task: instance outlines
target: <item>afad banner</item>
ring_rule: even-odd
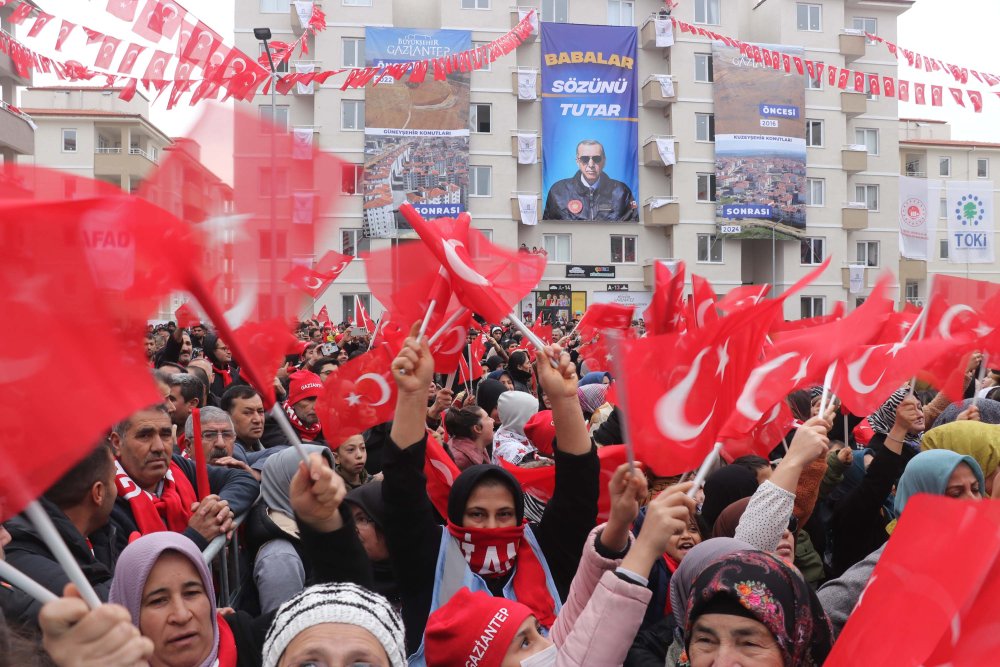
[[[423,82],[415,84],[385,76],[375,85],[370,83],[365,90],[364,234],[373,237],[393,237],[411,228],[398,213],[399,206],[407,201],[426,218],[453,217],[466,209],[469,173],[470,73],[455,71],[438,81],[429,73]],[[395,28],[367,28],[365,39],[366,67],[444,56],[472,48],[469,31]]]
[[[638,115],[636,55],[637,51],[637,28],[551,23],[541,25],[542,49],[542,136],[544,220],[563,220],[638,221]]]
[[[717,215],[725,225],[737,220],[760,219],[788,226],[794,231],[805,227],[806,163],[805,124],[803,114],[805,99],[805,79],[793,66],[788,74],[783,65],[784,59],[802,58],[803,48],[778,45],[766,45],[771,52],[778,54],[771,62],[758,63],[742,54],[738,48],[714,41],[713,46],[714,106]]]

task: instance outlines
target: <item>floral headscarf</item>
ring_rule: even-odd
[[[772,555],[757,551],[742,551],[724,557],[704,569],[694,582],[689,600],[685,634],[688,650],[694,621],[719,603],[736,603],[753,618],[765,625],[774,637],[786,666],[821,665],[832,648],[832,633],[829,621],[815,593],[798,573]]]

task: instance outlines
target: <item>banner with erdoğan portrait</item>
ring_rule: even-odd
[[[636,82],[637,28],[629,27],[544,23],[541,28],[542,48],[542,146],[544,220],[638,221],[638,108]]]
[[[717,218],[726,223],[743,219],[762,219],[801,229],[806,225],[805,201],[806,159],[805,122],[802,114],[805,102],[805,78],[793,68],[787,73],[781,65],[781,58],[766,58],[772,65],[757,62],[741,53],[740,48],[713,41],[713,61],[714,117],[706,114],[697,120],[706,126],[697,128],[699,138],[714,136],[716,160],[716,188]],[[803,57],[803,48],[780,45],[765,45],[770,52],[791,57]]]
[[[430,69],[421,83],[409,83],[409,74],[398,80],[383,75],[376,85],[369,83],[365,89],[365,158],[363,191],[364,235],[371,237],[393,237],[411,228],[398,213],[399,205],[409,202],[424,218],[454,217],[465,210],[469,188],[470,73],[455,70],[439,81]],[[368,27],[365,39],[365,64],[370,67],[438,57],[472,49],[469,31]]]
[[[932,247],[936,234],[936,210],[930,207],[930,202],[939,202],[940,192],[940,181],[913,177],[899,176],[899,239],[900,255],[906,258],[925,261],[932,258]]]

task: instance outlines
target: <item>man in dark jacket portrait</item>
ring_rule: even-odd
[[[571,177],[557,181],[549,190],[543,216],[544,220],[593,220],[638,221],[638,209],[633,193],[627,185],[604,174],[606,157],[603,145],[594,140],[586,139],[578,143],[576,150],[576,160],[579,170]]]

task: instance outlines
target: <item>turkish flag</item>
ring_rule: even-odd
[[[962,91],[960,88],[949,87],[949,90],[953,97],[956,103],[960,106],[965,107]]]
[[[534,325],[530,327],[530,330],[547,345],[551,345],[553,342],[553,326],[550,324],[542,324],[540,320],[540,314]]]
[[[837,66],[830,65],[828,68],[828,83],[831,87],[837,84],[837,74],[838,70]],[[845,80],[845,86],[846,84],[846,78]]]
[[[119,74],[130,74],[133,67],[138,57],[145,49],[145,47],[135,43],[131,43],[126,49],[118,70]]]
[[[894,79],[890,76],[883,76],[882,90],[887,97],[895,97],[895,83]]]
[[[766,283],[762,285],[747,285],[734,288],[727,292],[717,304],[718,309],[726,313],[731,313],[741,309],[755,305],[760,302],[766,297],[772,287]]]
[[[388,310],[384,310],[373,337],[372,342],[373,345],[383,343],[388,344],[394,355],[400,350],[409,332],[409,326],[404,330],[395,320]]]
[[[172,57],[169,53],[160,50],[156,50],[150,60],[142,77],[143,80],[154,81],[162,81],[166,79],[166,69]]]
[[[921,309],[907,302],[902,311],[890,313],[885,322],[881,331],[877,337],[873,340],[873,344],[895,343],[905,338],[919,316]]]
[[[182,21],[187,13],[175,0],[148,0],[133,25],[133,31],[137,34],[154,43],[158,42],[162,38],[172,39],[179,29]]]
[[[925,337],[955,338],[967,333],[977,339],[990,339],[998,325],[998,313],[995,309],[1000,303],[1000,284],[970,279],[943,274],[935,276],[926,306],[928,311],[925,327]],[[988,351],[1000,358],[1000,349]]]
[[[914,83],[914,103],[922,105],[926,104],[925,97],[925,84],[921,83]]]
[[[282,280],[307,293],[314,298],[318,298],[320,294],[324,291],[332,281],[323,274],[305,266],[299,265],[295,265]]]
[[[201,323],[202,319],[189,302],[184,302],[174,313],[177,324],[180,328],[188,328],[196,324]]]
[[[872,95],[877,95],[881,94],[880,89],[880,78],[878,74],[872,74],[867,74],[868,89]]]
[[[931,102],[933,106],[942,106],[943,102],[943,87],[936,85],[931,85]]]
[[[102,69],[110,69],[114,55],[120,43],[120,40],[110,36],[104,35],[95,63],[95,67]]]
[[[135,18],[139,0],[109,0],[106,8],[107,12],[125,21],[132,22]]]
[[[203,67],[207,66],[211,57],[222,43],[222,39],[216,32],[199,20],[193,29],[182,53],[181,57]]]
[[[991,665],[995,657],[995,647],[989,647],[997,636],[993,616],[987,620],[982,612],[996,604],[998,599],[992,592],[1000,578],[994,570],[1000,550],[1000,504],[988,501],[961,501],[936,495],[920,494],[909,500],[869,580],[868,584],[824,664],[828,667],[839,667],[858,664],[858,656],[864,656],[864,663],[874,665]],[[906,623],[885,623],[886,619],[906,619]],[[942,540],[941,526],[947,526],[947,538]],[[986,657],[979,651],[985,647],[993,649]],[[961,654],[970,660],[956,660]]]
[[[706,279],[696,274],[692,274],[692,290],[690,328],[700,329],[710,325],[718,320],[719,316],[717,308],[715,292],[710,282]]]
[[[331,323],[329,315],[327,306],[324,305],[320,310],[316,318],[321,324],[329,327]]]
[[[617,304],[593,304],[587,310],[574,331],[580,336],[582,343],[579,348],[579,354],[587,360],[589,369],[601,371],[609,371],[612,355],[608,331],[618,331],[622,340],[634,339],[634,331],[630,328],[634,312],[634,306],[625,306]]]
[[[837,86],[842,90],[846,89],[848,82],[850,74],[850,70],[845,69],[841,68],[838,75]]]
[[[803,59],[799,56],[793,56],[793,60],[797,73],[801,76],[804,72],[803,63]],[[815,78],[811,70],[810,72],[810,78]],[[811,61],[807,61],[807,63],[811,64]],[[812,67],[809,68],[812,70]]]
[[[898,80],[898,96],[899,101],[908,102],[909,100],[909,96],[910,82],[905,80]]]
[[[31,28],[28,33],[29,38],[37,36],[40,32],[51,20],[53,16],[44,12],[39,11]]]
[[[834,304],[834,308],[829,314],[808,318],[781,322],[777,322],[772,326],[771,335],[779,340],[782,333],[802,330],[812,327],[831,323],[840,319],[844,316],[845,306],[845,302],[839,301]]]
[[[324,435],[331,447],[335,449],[349,437],[360,434],[371,427],[391,420],[394,413],[397,391],[395,382],[391,374],[391,364],[394,356],[388,345],[380,344],[369,351],[343,364],[330,374],[324,384],[324,391],[316,405]]]
[[[865,92],[865,87],[866,77],[865,73],[858,71],[853,71],[853,84],[855,92]]]
[[[427,494],[438,513],[442,516],[448,516],[448,500],[452,485],[461,472],[438,440],[436,435],[428,430],[424,472],[427,481],[426,486]]]
[[[77,25],[63,19],[55,46],[57,51],[61,51],[65,41]]]
[[[660,261],[654,261],[654,277],[655,285],[651,303],[644,314],[644,321],[648,332],[652,335],[671,333],[678,329],[684,312],[683,295],[685,279],[685,266],[683,262],[676,263],[676,271],[672,272],[666,264]]]
[[[772,67],[772,53],[769,49],[763,48],[760,49],[765,67]]]
[[[724,431],[719,435],[723,444],[722,454],[729,462],[743,456],[752,455],[760,456],[766,459],[774,449],[794,426],[794,419],[786,401],[779,401],[768,412],[763,415],[758,423],[746,435],[729,437]]]
[[[430,347],[431,352],[435,362],[435,372],[441,374],[449,374],[457,369],[466,349],[468,331],[473,322],[471,313],[466,313],[453,322],[448,328]],[[453,313],[449,312],[448,317]]]
[[[458,373],[458,379],[461,384],[473,383],[484,375],[481,360],[485,350],[485,344],[483,341],[483,336],[477,336],[473,341],[469,347],[468,356],[462,355],[459,360]]]
[[[375,329],[375,323],[371,321],[359,297],[355,294],[355,301],[354,318],[355,326],[361,327],[365,329],[370,333],[374,333]]]
[[[977,113],[981,113],[983,109],[983,101],[981,92],[976,90],[966,90],[971,102],[975,112]]]
[[[787,54],[781,54],[781,66],[787,73],[791,73],[791,57]]]
[[[30,3],[23,2],[11,13],[8,19],[13,25],[20,25],[30,16],[31,12],[34,8]]]

